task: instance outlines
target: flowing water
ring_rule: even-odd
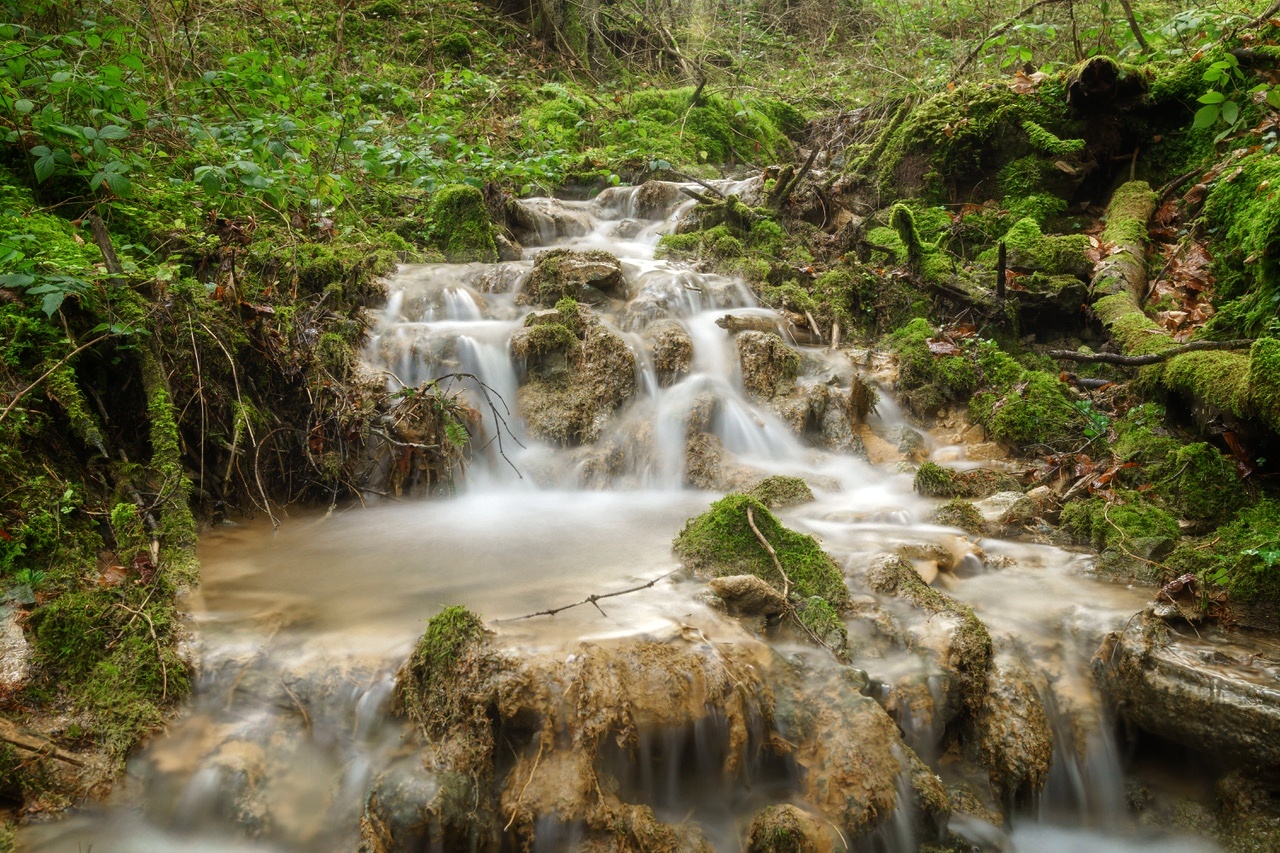
[[[203,584],[189,602],[199,672],[189,709],[130,762],[128,774],[107,803],[22,834],[28,850],[352,850],[366,791],[377,774],[410,757],[403,724],[387,714],[394,673],[431,615],[447,604],[463,603],[489,620],[506,619],[663,578],[678,567],[669,544],[682,525],[720,495],[682,487],[687,419],[700,400],[716,401],[710,427],[738,471],[800,475],[814,485],[817,501],[780,513],[786,524],[816,535],[854,577],[876,556],[908,545],[937,544],[959,555],[957,572],[946,577],[947,592],[976,608],[999,642],[1045,673],[1043,697],[1058,733],[1052,772],[1044,792],[1003,830],[973,819],[954,820],[952,829],[992,851],[1212,850],[1200,841],[1138,836],[1126,812],[1122,764],[1086,670],[1102,635],[1123,625],[1150,594],[1088,578],[1089,558],[1048,546],[968,537],[924,522],[933,504],[912,493],[910,472],[815,448],[745,395],[733,339],[714,323],[726,313],[775,320],[740,283],[653,260],[653,245],[687,207],[674,201],[655,219],[641,219],[634,190],[611,190],[592,202],[526,202],[542,244],[608,250],[623,260],[631,300],[599,311],[638,354],[638,397],[616,416],[596,446],[619,448],[602,479],[590,448],[568,451],[539,443],[513,415],[505,418],[507,442],[477,452],[452,499],[377,503],[329,514],[294,512],[276,532],[257,522],[210,531],[202,542]],[[505,402],[515,401],[522,374],[507,348],[526,311],[513,298],[532,260],[496,264],[405,266],[391,283],[391,296],[368,349],[371,364],[386,370],[391,389],[454,373],[470,373]],[[623,785],[674,821],[692,813],[719,849],[738,850],[746,818],[770,790],[718,790],[699,746],[657,739],[640,751],[652,757],[628,768],[624,754],[607,759]],[[498,643],[513,649],[550,650],[582,637],[666,634],[691,619],[717,620],[700,599],[701,582],[668,578],[645,590],[542,618],[496,623]],[[679,319],[695,346],[689,375],[667,388],[658,380],[639,334],[652,319]],[[913,652],[880,648],[854,660],[884,697],[903,684],[936,685],[941,674]],[[941,732],[933,714],[904,712],[897,717],[907,743],[946,777],[962,778],[970,771],[937,752]],[[810,380],[846,388],[863,365],[819,349],[805,349]],[[917,846],[908,814],[896,814],[878,835],[879,849],[908,852]],[[892,436],[906,426],[891,399],[884,395],[870,428]],[[935,457],[964,463],[964,449],[925,439]],[[775,768],[776,796],[787,797],[787,768]],[[504,427],[488,412],[484,429],[493,437]]]

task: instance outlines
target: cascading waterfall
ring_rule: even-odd
[[[956,818],[953,830],[989,850],[1146,849],[1147,841],[1124,834],[1122,781],[1113,743],[1083,666],[1102,634],[1123,624],[1146,596],[1084,578],[1085,560],[1055,548],[985,539],[979,548],[954,530],[921,523],[930,505],[912,492],[909,474],[814,446],[746,392],[733,337],[715,322],[727,315],[766,325],[780,322],[740,282],[655,261],[652,246],[692,204],[668,185],[663,206],[643,205],[634,189],[609,189],[590,202],[522,201],[529,228],[542,245],[607,250],[622,259],[630,299],[601,320],[639,354],[637,395],[610,419],[596,446],[619,449],[606,477],[590,476],[589,448],[568,449],[540,441],[513,415],[525,370],[508,345],[530,309],[515,303],[534,258],[501,264],[407,266],[396,276],[367,352],[393,391],[456,374],[483,418],[478,444],[504,430],[483,402],[482,388],[512,412],[504,427],[523,445],[474,451],[459,496],[451,501],[389,504],[323,517],[302,514],[287,521],[276,539],[260,524],[213,532],[203,546],[204,586],[192,601],[201,670],[190,710],[130,762],[129,776],[105,806],[23,834],[30,849],[52,851],[92,843],[96,850],[353,850],[362,805],[373,777],[396,778],[415,764],[402,745],[407,728],[387,713],[393,673],[429,617],[446,604],[464,602],[487,619],[515,616],[660,576],[676,568],[669,546],[673,534],[715,496],[684,487],[691,420],[701,411],[730,468],[803,476],[814,485],[817,501],[783,513],[787,524],[816,535],[851,575],[864,570],[872,555],[923,542],[961,551],[949,593],[973,606],[998,638],[1008,638],[1049,675],[1045,701],[1057,738],[1051,775],[1035,806],[1021,809],[1010,832],[972,818]],[[726,778],[724,722],[713,714],[693,725],[640,731],[636,750],[611,749],[599,760],[624,791],[676,823],[691,815],[717,849],[739,850],[746,821],[758,805],[796,797],[798,771],[784,760],[745,761],[735,778]],[[665,583],[606,605],[502,626],[501,641],[512,648],[550,650],[582,636],[663,635],[701,605],[695,584]],[[919,757],[939,762],[943,673],[918,652],[896,649],[855,655],[854,664],[888,705],[910,694],[896,720]],[[677,320],[694,350],[687,374],[664,383],[644,348],[643,331],[659,319]],[[902,756],[898,807],[868,843],[875,849],[905,853],[919,845],[909,786],[910,763]],[[810,382],[848,386],[856,369],[844,355],[809,350]],[[537,824],[538,849],[568,849],[579,829],[545,817]],[[888,436],[909,428],[890,397],[884,394],[868,428]],[[1165,838],[1159,850],[1208,849]],[[746,744],[755,756],[764,734],[751,730]],[[725,186],[726,193],[750,189],[746,182]],[[936,446],[951,459],[963,451]]]

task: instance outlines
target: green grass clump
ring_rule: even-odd
[[[790,582],[792,592],[802,598],[820,596],[841,611],[848,605],[848,593],[841,570],[813,537],[784,527],[760,500],[750,495],[733,493],[714,503],[708,511],[688,521],[673,543],[673,548],[681,560],[693,570],[717,576],[753,574],[782,590],[785,583],[770,555],[751,529],[746,510],[751,508],[756,527],[773,548]]]
[[[484,667],[486,658],[485,645],[486,630],[480,619],[465,607],[451,605],[429,620],[425,631],[398,675],[396,690],[397,703],[419,727],[429,734],[441,736],[449,733],[455,726],[469,721],[476,713],[469,696],[458,688],[469,675]]]

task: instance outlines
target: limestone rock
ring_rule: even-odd
[[[1266,646],[1267,654],[1257,654],[1263,638],[1251,636],[1249,646],[1234,646],[1229,636],[1202,636],[1174,634],[1163,621],[1145,614],[1124,630],[1106,636],[1091,665],[1104,697],[1132,725],[1224,760],[1238,761],[1245,767],[1280,767],[1280,695],[1279,668],[1269,661],[1280,651],[1273,642]]]
[[[762,616],[770,618],[783,614],[787,608],[787,603],[781,592],[764,580],[754,575],[735,575],[712,578],[709,582],[710,588],[727,604],[729,615]]]
[[[18,620],[18,611],[10,606],[1,606],[0,611],[0,694],[15,692],[23,687],[29,677],[31,651]]]
[[[989,680],[989,688],[976,721],[976,747],[983,766],[987,769],[992,790],[999,801],[1028,804],[1043,787],[1047,780],[1053,756],[1054,740],[1048,717],[1040,697],[1046,690],[1045,675],[1032,669],[1015,649],[1006,646],[998,649],[993,659]]]
[[[692,339],[682,323],[673,319],[660,319],[648,325],[644,330],[643,337],[648,348],[660,383],[665,386],[674,384],[688,374],[692,363],[693,353]]]
[[[786,344],[778,334],[758,331],[744,331],[737,335],[736,342],[742,373],[743,384],[749,395],[761,400],[769,400],[780,392],[786,393],[798,374],[800,365],[799,355]]]

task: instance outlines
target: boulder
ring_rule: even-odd
[[[693,357],[693,343],[688,331],[680,321],[672,319],[659,319],[645,327],[643,337],[650,354],[659,382],[664,386],[673,385],[689,373]]]
[[[998,648],[993,658],[988,683],[988,690],[975,722],[975,745],[980,761],[987,771],[992,792],[999,801],[1012,805],[1028,806],[1042,789],[1048,778],[1054,747],[1053,732],[1041,698],[1047,690],[1045,675],[1031,667],[1017,650],[1006,644]]]
[[[11,606],[0,606],[0,695],[14,693],[22,689],[29,677],[31,651],[18,618],[18,610]]]
[[[1270,661],[1280,658],[1280,648],[1271,642],[1260,655],[1258,645],[1263,639],[1251,635],[1248,645],[1234,643],[1232,637],[1218,629],[1199,628],[1200,636],[1176,634],[1166,622],[1145,613],[1124,630],[1107,635],[1093,659],[1092,670],[1105,698],[1129,724],[1223,760],[1239,762],[1243,767],[1273,768],[1280,765],[1280,667]]]
[[[742,374],[743,386],[749,395],[759,400],[767,401],[779,394],[786,394],[791,388],[799,372],[801,358],[776,333],[757,331],[743,331],[735,337]]]
[[[781,592],[762,579],[754,575],[735,575],[712,578],[709,582],[710,588],[724,601],[729,615],[740,616],[762,616],[768,619],[777,617],[786,612],[788,604]]]
[[[626,300],[628,294],[621,263],[616,257],[606,252],[596,250],[583,252],[566,249],[555,249],[538,254],[530,275],[526,278],[515,300],[517,305],[538,305],[549,307],[566,298],[592,303],[610,299]]]

